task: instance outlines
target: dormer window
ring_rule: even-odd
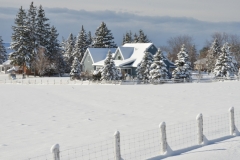
[[[119,60],[121,60],[121,56],[119,54],[118,59]]]

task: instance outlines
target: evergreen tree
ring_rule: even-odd
[[[102,22],[100,26],[97,29],[95,33],[95,36],[93,46],[95,48],[117,48],[117,46],[114,42],[113,40],[114,38],[112,35],[111,30],[109,30],[104,22]]]
[[[72,64],[71,69],[72,67],[70,74],[71,80],[76,79],[80,79],[81,70],[81,66],[79,61],[77,57],[75,57]]]
[[[37,20],[36,18],[37,14],[37,10],[35,6],[34,7],[33,2],[31,2],[30,9],[29,7],[27,18],[27,25],[26,23],[28,30],[28,37],[27,41],[28,49],[30,50],[28,50],[31,55],[30,63],[34,60],[37,53],[38,47],[39,43],[38,45],[37,34]]]
[[[87,37],[88,47],[92,47],[92,45],[93,39],[92,41],[91,31],[89,31],[87,35]]]
[[[50,46],[49,41],[50,27],[49,23],[46,22],[49,20],[49,19],[45,17],[45,13],[41,5],[40,6],[38,10],[37,18],[36,19],[37,23],[36,28],[36,38],[38,42],[38,44],[47,48],[48,50],[49,48],[49,44]]]
[[[215,67],[216,61],[218,57],[219,56],[221,51],[218,40],[216,39],[215,39],[210,48],[208,51],[208,53],[206,57],[207,57],[207,68],[209,72],[211,71],[212,73]]]
[[[143,30],[140,29],[139,31],[138,42],[136,43],[149,43],[150,42],[147,37],[148,36],[144,34]]]
[[[109,49],[109,51],[105,60],[104,61],[104,65],[100,70],[101,76],[101,80],[116,80],[120,79],[121,76],[118,71],[116,67],[115,68],[115,63],[114,63],[111,51]]]
[[[125,43],[126,37],[127,36],[123,35],[122,45],[126,44]]]
[[[12,64],[20,66],[24,66],[24,65],[29,68],[30,68],[30,64],[32,57],[31,51],[30,53],[29,50],[29,39],[28,37],[29,33],[26,23],[27,20],[26,13],[21,6],[15,20],[15,26],[12,27],[13,30],[11,46],[10,47],[13,51],[14,52],[10,55],[9,59],[12,60]]]
[[[214,73],[216,77],[233,77],[235,73],[236,75],[238,70],[237,67],[233,61],[233,57],[231,56],[230,47],[229,45],[228,47],[228,43],[225,43],[222,48],[219,57],[217,59],[214,70],[213,74]]]
[[[64,59],[66,63],[66,68],[65,68],[67,73],[69,73],[71,69],[72,62],[74,58],[72,55],[74,47],[74,37],[72,33],[69,35],[69,37],[66,42],[65,47],[66,47],[65,50],[64,55]]]
[[[133,43],[138,43],[139,42],[138,37],[138,36],[135,32],[134,36]]]
[[[128,31],[123,37],[123,42],[122,43],[123,45],[127,43],[132,43],[132,35],[131,30],[128,34]]]
[[[140,80],[149,80],[150,75],[149,71],[150,73],[150,68],[152,64],[152,60],[153,60],[151,53],[147,52],[145,52],[142,60],[138,66],[136,70],[137,74],[137,79]]]
[[[152,65],[150,67],[150,80],[155,81],[160,81],[162,79],[168,79],[168,70],[167,70],[165,62],[163,60],[166,58],[163,55],[162,51],[160,49],[160,47],[154,56]]]
[[[84,54],[88,47],[87,35],[82,25],[82,28],[79,34],[78,35],[77,40],[75,44],[73,53],[73,57],[77,57],[80,62],[81,62],[82,59]]]
[[[184,44],[183,43],[181,50],[177,55],[177,59],[178,58],[175,62],[176,67],[172,74],[173,74],[173,78],[176,79],[186,79],[187,81],[191,81],[191,66],[190,68],[191,63],[189,61],[188,52],[187,52]]]
[[[5,47],[4,47],[2,38],[0,35],[0,64],[4,63],[7,59],[7,55],[6,52],[7,54]]]

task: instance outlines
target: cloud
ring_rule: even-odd
[[[70,33],[77,35],[81,28],[82,24],[86,30],[92,32],[92,35],[94,35],[96,29],[100,24],[103,20],[107,25],[107,26],[112,32],[115,38],[115,42],[119,45],[121,45],[123,34],[130,30],[134,33],[139,31],[140,28],[147,34],[150,40],[158,46],[165,45],[167,40],[172,37],[185,34],[193,37],[199,50],[205,43],[206,39],[209,39],[211,34],[215,32],[225,32],[233,34],[240,34],[240,22],[210,22],[202,21],[195,19],[191,17],[181,17],[159,16],[142,16],[131,13],[121,11],[117,12],[109,10],[100,11],[73,10],[65,8],[44,8],[46,12],[46,16],[50,19],[50,23],[55,26],[60,34],[59,39],[63,36],[63,37],[67,38]],[[11,34],[12,32],[11,27],[14,22],[14,18],[19,10],[15,8],[8,8],[0,7],[0,20],[4,25],[0,25],[0,33],[5,41],[10,41]]]

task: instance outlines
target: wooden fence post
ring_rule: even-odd
[[[235,125],[234,112],[234,107],[231,107],[229,110],[230,115],[229,119],[230,117],[230,135],[234,135],[235,131]]]
[[[197,115],[196,119],[197,121],[198,133],[197,137],[198,135],[198,143],[199,145],[203,144],[203,117],[201,113]]]
[[[53,160],[60,160],[60,148],[59,144],[56,144],[51,147],[51,152],[53,155]]]
[[[118,131],[116,131],[114,135],[114,146],[115,144],[114,148],[115,160],[121,160],[120,144],[120,132]]]
[[[167,151],[167,141],[166,128],[166,124],[167,123],[163,122],[159,125],[160,131],[160,144],[161,142],[160,146],[161,146],[160,150],[160,154],[162,154],[162,155],[166,153]]]

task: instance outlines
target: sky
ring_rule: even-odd
[[[63,37],[67,38],[70,33],[77,35],[83,25],[86,30],[92,32],[93,36],[96,29],[103,20],[107,25],[108,29],[112,31],[115,41],[119,45],[121,45],[123,34],[130,30],[134,33],[139,31],[140,28],[147,34],[149,39],[157,46],[165,45],[168,39],[180,35],[187,35],[192,36],[197,48],[201,48],[214,32],[224,32],[240,35],[239,27],[240,28],[239,12],[240,0],[217,0],[219,1],[213,0],[159,0],[123,0],[119,1],[111,0],[89,0],[85,1],[81,0],[35,0],[33,5],[37,6],[42,5],[46,12],[46,17],[50,18],[50,23],[56,27],[60,35],[59,40]],[[12,30],[11,27],[14,23],[14,19],[20,6],[27,10],[32,0],[26,0],[22,1],[16,0],[0,0],[0,34],[5,42],[10,42]]]

